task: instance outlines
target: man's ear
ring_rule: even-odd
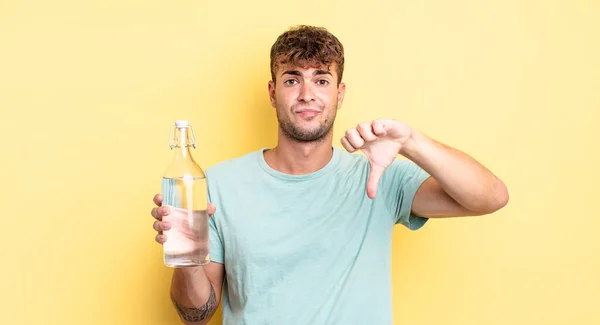
[[[338,91],[337,98],[338,99],[337,108],[340,109],[342,105],[345,96],[346,86],[342,81],[338,87]]]
[[[276,107],[275,104],[276,104],[275,95],[275,82],[271,80],[268,83],[268,87],[269,97],[271,104],[274,108]]]

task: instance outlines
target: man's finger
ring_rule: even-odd
[[[162,220],[162,217],[158,215],[158,209],[160,208],[156,207],[151,210],[151,214],[154,218],[158,220]]]
[[[363,139],[355,128],[353,128],[346,131],[345,137],[354,148],[359,149],[363,147],[365,143],[364,139]]]
[[[385,169],[384,167],[371,165],[371,168],[367,184],[367,194],[369,198],[374,199],[376,195],[377,190],[379,181]]]
[[[163,206],[159,207],[156,207],[152,209],[151,213],[154,218],[158,220],[162,220],[163,217],[169,215],[170,211],[169,207]]]
[[[157,206],[161,206],[162,204],[163,198],[161,194],[156,194],[153,199],[153,201]]]
[[[374,134],[378,136],[385,136],[386,133],[388,128],[387,129],[387,125],[386,121],[382,120],[375,120],[372,125],[373,127]]]
[[[213,203],[208,203],[208,207],[207,211],[209,216],[215,215],[213,214],[216,212],[216,208]]]
[[[342,146],[349,152],[352,153],[358,150],[351,145],[346,137],[342,137],[340,141],[341,141]]]
[[[159,234],[155,237],[155,241],[159,243],[160,244],[164,244],[166,242],[167,238],[168,237],[164,234]]]
[[[367,142],[371,142],[377,140],[377,136],[374,134],[372,124],[373,123],[367,122],[358,125],[357,128],[358,132],[362,138],[363,139]]]
[[[170,229],[171,229],[171,225],[169,222],[165,221],[155,221],[153,225],[154,230],[155,230],[160,233],[162,233],[162,231],[166,231]]]

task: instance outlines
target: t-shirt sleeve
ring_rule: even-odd
[[[224,264],[224,251],[223,242],[217,224],[215,220],[219,217],[219,208],[218,203],[215,203],[211,198],[210,185],[208,191],[208,201],[214,203],[217,209],[213,216],[209,216],[208,225],[209,223],[209,231],[210,257],[211,261],[219,263]]]
[[[209,220],[209,224],[210,232],[209,230],[210,242],[210,257],[211,261],[223,264],[224,262],[224,251],[222,241],[214,220],[215,216],[211,216]]]
[[[428,220],[428,218],[421,217],[412,213],[412,204],[416,193],[424,181],[431,176],[415,163],[407,159],[396,159],[384,172],[381,179],[377,194],[381,193],[389,212],[392,214],[395,224],[401,224],[412,230],[417,230],[423,226]]]

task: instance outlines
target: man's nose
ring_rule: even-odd
[[[309,102],[307,101],[312,101],[314,98],[314,94],[312,84],[308,82],[303,84],[300,89],[299,100]]]

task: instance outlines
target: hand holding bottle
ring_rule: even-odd
[[[153,229],[157,231],[157,234],[155,238],[156,242],[162,245],[168,240],[167,235],[162,232],[171,230],[171,221],[167,220],[169,215],[179,215],[185,217],[187,216],[187,211],[171,207],[162,206],[163,198],[161,194],[156,194],[153,199],[156,207],[152,209],[151,214],[156,220],[153,224]],[[208,203],[207,211],[210,218],[216,211],[216,207],[212,203]],[[166,216],[165,220],[162,219]]]

